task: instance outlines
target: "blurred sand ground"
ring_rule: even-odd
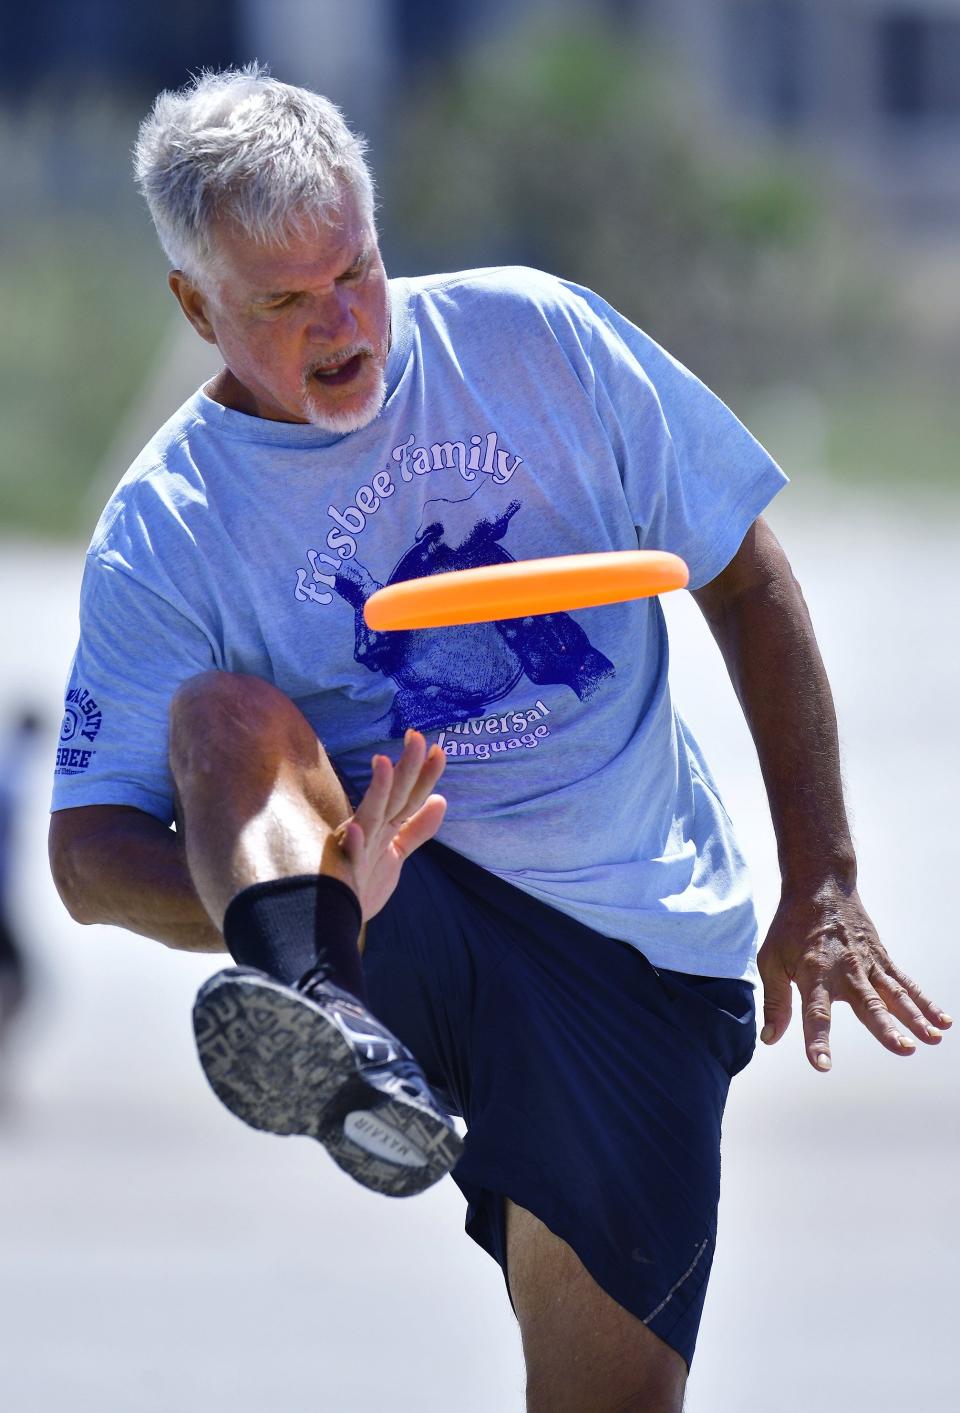
[[[36,762],[36,805],[25,827],[16,902],[38,971],[33,1005],[4,1064],[0,1151],[0,1400],[5,1413],[258,1413],[263,1408],[341,1413],[513,1413],[523,1407],[520,1345],[497,1267],[462,1235],[462,1201],[451,1182],[410,1203],[389,1203],[349,1183],[314,1145],[251,1133],[209,1096],[193,1057],[188,1018],[194,988],[215,966],[110,929],[79,929],[66,918],[47,879],[44,848],[49,760]],[[797,1022],[775,1051],[764,1051],[735,1085],[727,1115],[720,1245],[688,1398],[690,1413],[889,1413],[956,1406],[957,1192],[960,1188],[959,1035],[908,1060],[887,1056],[842,1009],[835,1015],[834,1072],[818,1077],[804,1061]],[[884,506],[814,479],[787,491],[770,513],[809,600],[838,700],[848,790],[861,859],[861,891],[891,952],[955,1016],[960,1008],[955,795],[958,783],[957,505]],[[776,900],[775,853],[750,743],[715,649],[690,599],[669,600],[676,699],[707,750],[754,870],[762,925]],[[54,719],[75,633],[79,551],[1,544],[3,707],[28,696]]]

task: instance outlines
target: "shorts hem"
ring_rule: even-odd
[[[595,1282],[620,1306],[634,1316],[683,1358],[688,1370],[691,1365],[698,1332],[679,1334],[685,1319],[698,1302],[702,1303],[712,1263],[714,1242],[712,1233],[706,1236],[703,1256],[678,1283],[672,1292],[641,1290],[613,1263],[607,1262],[593,1252],[583,1250],[583,1219],[552,1192],[539,1173],[522,1172],[508,1162],[485,1158],[482,1164],[469,1163],[469,1175],[453,1174],[474,1212],[468,1212],[464,1227],[468,1235],[500,1265],[511,1304],[505,1245],[501,1259],[492,1233],[488,1232],[480,1201],[483,1196],[509,1200],[529,1211],[554,1234],[569,1245]],[[703,1264],[701,1276],[685,1289],[688,1279],[697,1276],[696,1266]],[[486,1171],[492,1160],[495,1174]]]

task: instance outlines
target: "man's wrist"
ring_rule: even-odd
[[[810,897],[822,892],[841,892],[848,896],[856,890],[857,878],[857,861],[852,846],[848,849],[842,849],[825,856],[818,854],[815,858],[808,855],[781,860],[781,891],[783,898],[801,894]]]

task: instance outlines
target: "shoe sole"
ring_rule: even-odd
[[[400,1096],[385,1094],[364,1079],[352,1048],[334,1021],[306,999],[267,978],[225,972],[212,977],[199,991],[192,1016],[200,1062],[213,1091],[225,1106],[250,1127],[280,1135],[303,1135],[319,1140],[339,1166],[361,1184],[384,1195],[407,1196],[422,1192],[449,1172],[462,1153],[462,1140],[441,1117]]]

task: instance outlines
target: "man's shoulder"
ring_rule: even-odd
[[[191,449],[192,438],[202,433],[203,423],[195,393],[153,434],[133,461],[108,499],[93,534],[90,549],[96,554],[118,538],[128,540],[133,535],[160,533],[163,522],[175,523],[188,506],[206,502],[203,478]]]
[[[529,266],[509,265],[409,277],[403,281],[415,301],[436,306],[447,313],[460,309],[474,313],[479,306],[486,306],[499,315],[509,310],[586,313],[581,290],[556,275]]]

